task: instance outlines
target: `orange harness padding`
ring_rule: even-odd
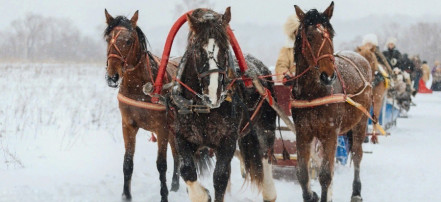
[[[345,95],[343,94],[336,94],[332,95],[308,101],[309,100],[291,100],[291,104],[290,102],[291,107],[296,108],[306,108],[324,105],[328,104],[339,103],[345,102]]]
[[[165,111],[166,107],[164,105],[147,102],[137,101],[129,98],[119,93],[118,94],[117,98],[119,102],[136,107],[157,111]]]

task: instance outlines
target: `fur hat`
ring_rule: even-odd
[[[363,36],[362,45],[367,45],[365,44],[370,43],[374,45],[374,46],[378,46],[378,39],[376,35],[372,33],[368,34],[367,34]]]
[[[284,31],[288,38],[294,41],[296,36],[295,36],[299,27],[300,23],[298,18],[296,14],[289,15],[284,25]]]
[[[388,39],[386,43],[386,46],[391,43],[395,45],[396,45],[397,39],[393,37],[392,37],[388,38]]]

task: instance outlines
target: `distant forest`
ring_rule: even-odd
[[[45,17],[41,15],[33,14],[28,14],[23,18],[17,19],[11,22],[9,30],[0,30],[0,57],[0,61],[14,61],[37,62],[95,62],[102,61],[105,57],[105,43],[83,35],[80,30],[71,23],[70,20],[61,18]]]
[[[19,18],[11,22],[10,27],[4,30],[0,30],[0,62],[67,62],[90,63],[105,63],[106,46],[101,34],[92,37],[84,35],[81,30],[72,23],[69,19],[49,17],[36,14],[28,14],[23,18]],[[440,22],[426,23],[416,22],[405,24],[400,24],[390,21],[386,21],[380,25],[368,25],[363,21],[354,20],[350,23],[358,24],[358,28],[344,21],[336,21],[335,23],[340,28],[336,34],[353,34],[343,39],[335,40],[335,50],[353,50],[362,42],[362,35],[356,35],[358,29],[363,27],[378,36],[380,48],[385,49],[384,43],[391,36],[398,38],[397,48],[402,53],[406,53],[410,56],[419,55],[422,60],[426,60],[431,65],[437,60],[441,60],[441,26]],[[282,32],[282,27],[277,25],[237,24],[234,30],[244,53],[251,53],[269,66],[274,66],[280,49],[286,42]],[[159,40],[166,37],[169,27],[165,25],[161,27],[152,27],[144,30],[150,42],[152,52],[157,55],[161,54],[164,42]],[[178,54],[184,51],[186,40],[186,31],[181,31],[173,48],[179,50]],[[189,8],[196,6],[194,2],[187,0],[177,6],[174,13],[181,13]]]

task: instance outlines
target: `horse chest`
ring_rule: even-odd
[[[183,116],[178,117],[178,123],[177,121],[179,131],[178,135],[182,135],[186,139],[192,143],[206,145],[206,146],[217,145],[224,138],[237,138],[237,132],[238,124],[234,122],[235,121],[228,117],[218,116],[213,116],[216,114],[194,114]]]

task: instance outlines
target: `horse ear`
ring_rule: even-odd
[[[361,47],[359,46],[356,47],[356,52],[361,52]]]
[[[230,22],[231,18],[231,11],[230,7],[227,7],[222,17],[223,22],[226,24],[228,24]]]
[[[136,26],[138,20],[138,16],[139,10],[137,10],[132,17],[131,20],[130,20],[133,27],[136,28],[137,24]]]
[[[304,18],[305,14],[299,6],[295,5],[294,5],[296,13],[297,16],[300,22],[302,22]]]
[[[371,52],[375,52],[376,50],[376,46],[374,44],[371,48]]]
[[[106,23],[108,24],[114,20],[114,19],[108,12],[106,8],[105,11]]]
[[[334,4],[333,0],[330,5],[323,13],[326,17],[327,15],[328,20],[330,20],[333,14]]]
[[[187,14],[187,21],[189,24],[191,30],[196,31],[198,29],[200,22],[199,20],[189,14]]]

